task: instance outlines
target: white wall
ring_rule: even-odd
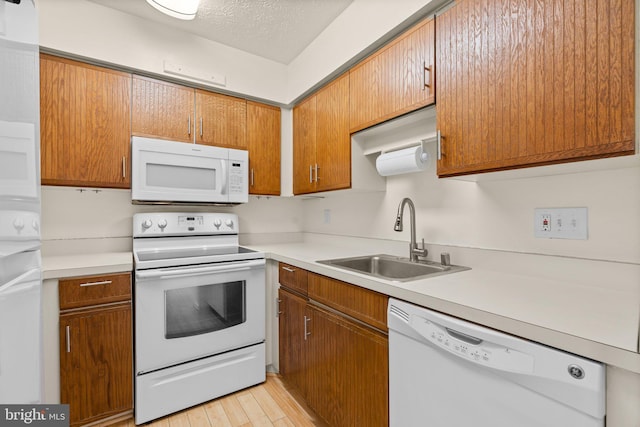
[[[36,0],[40,22],[40,43],[42,47],[96,60],[173,78],[178,77],[164,73],[164,60],[226,76],[226,87],[211,86],[214,90],[218,89],[283,104],[287,103],[286,95],[287,73],[285,65],[183,32],[84,0]]]
[[[131,191],[108,189],[95,191],[94,188],[80,193],[79,188],[43,186],[42,191],[42,241],[81,239],[108,239],[132,236],[132,215],[139,212],[160,211],[194,211],[233,212],[239,214],[239,229],[244,234],[275,234],[298,233],[302,230],[302,208],[299,200],[290,198],[250,196],[249,203],[232,207],[171,207],[147,205],[131,205]]]
[[[417,235],[428,243],[486,249],[532,253],[624,262],[640,263],[640,166],[540,177],[474,182],[437,178],[434,168],[423,172],[387,177],[387,190],[383,193],[336,193],[323,199],[303,200],[304,214],[303,229],[308,232],[409,241],[409,219],[405,216],[405,228],[401,234],[392,230],[399,202],[405,197],[409,197],[415,202]],[[588,207],[589,240],[540,239],[534,237],[534,209],[551,207]],[[325,212],[330,209],[330,223],[325,223]]]
[[[443,0],[356,0],[288,66],[134,16],[84,0],[36,0],[40,21],[40,45],[46,48],[74,55],[182,80],[188,79],[164,73],[163,65],[165,60],[188,67],[193,67],[226,76],[227,85],[223,88],[211,84],[211,88],[285,105],[289,104],[368,47],[415,15],[433,7]],[[200,86],[205,84],[195,80]]]
[[[355,0],[299,55],[288,65],[288,100],[293,101],[307,90],[333,73],[387,34],[394,31],[406,21],[429,10],[433,10],[442,0]]]

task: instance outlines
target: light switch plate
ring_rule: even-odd
[[[588,210],[585,206],[575,208],[536,208],[534,214],[534,233],[535,237],[540,238],[568,239],[584,240],[588,240]]]

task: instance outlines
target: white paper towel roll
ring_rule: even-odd
[[[387,176],[407,173],[418,172],[427,169],[429,165],[429,158],[428,153],[423,151],[422,146],[418,145],[413,147],[381,154],[376,160],[376,166],[378,173],[382,176]]]

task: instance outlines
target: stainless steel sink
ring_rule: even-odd
[[[452,273],[470,269],[467,267],[452,265],[444,265],[429,261],[425,261],[413,262],[406,258],[383,254],[336,259],[322,260],[316,261],[319,263],[384,279],[403,282],[415,280],[433,276]]]

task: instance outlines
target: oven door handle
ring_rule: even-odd
[[[202,267],[186,268],[164,269],[155,269],[139,271],[136,271],[136,279],[162,279],[180,277],[189,277],[209,274],[214,273],[229,273],[249,270],[256,267],[264,266],[265,262],[264,259],[249,261],[237,262],[230,264]]]

